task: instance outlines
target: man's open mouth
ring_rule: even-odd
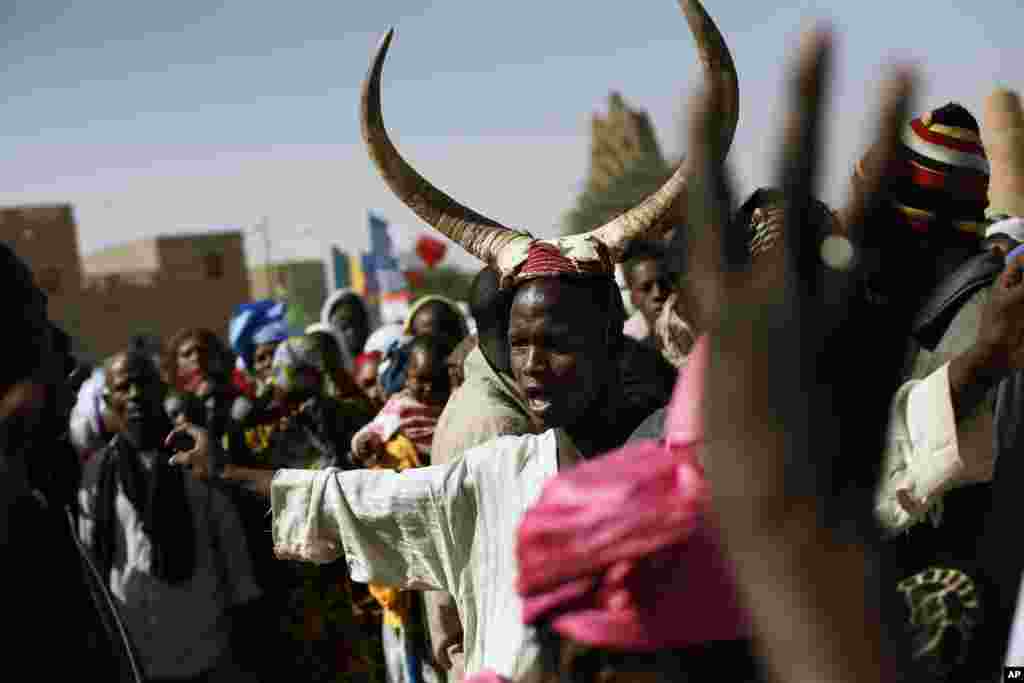
[[[531,388],[526,390],[526,394],[527,404],[530,411],[536,413],[543,413],[550,409],[552,401],[548,393],[540,388]]]

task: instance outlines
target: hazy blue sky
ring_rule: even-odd
[[[605,107],[609,90],[620,90],[630,104],[649,110],[666,152],[680,153],[679,122],[686,95],[698,74],[692,40],[674,0],[590,1],[397,0],[349,1],[178,0],[169,2],[94,0],[6,0],[0,4],[0,55],[5,105],[0,130],[0,203],[73,202],[85,252],[136,237],[212,226],[252,226],[263,216],[269,217],[275,258],[318,255],[329,241],[353,248],[366,248],[365,211],[373,208],[413,233],[417,218],[393,198],[371,165],[360,141],[357,114],[358,90],[378,38],[392,24],[397,32],[384,73],[383,98],[386,120],[402,152],[422,173],[466,203],[498,219],[548,237],[572,202],[587,169],[590,114]],[[982,98],[994,84],[1024,87],[1024,48],[1019,36],[1024,11],[1017,0],[806,2],[708,0],[706,5],[732,48],[740,76],[741,116],[731,160],[744,192],[771,182],[783,80],[800,29],[815,19],[832,21],[839,38],[830,120],[829,177],[821,192],[831,202],[843,198],[849,169],[871,133],[869,120],[884,65],[894,58],[918,62],[924,79],[917,110],[959,100],[979,115]],[[263,260],[262,241],[250,241],[250,259]]]

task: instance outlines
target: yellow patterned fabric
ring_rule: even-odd
[[[966,660],[971,641],[980,619],[981,607],[977,588],[973,579],[960,570],[946,567],[930,567],[899,582],[897,588],[904,598],[914,645],[914,658],[927,667],[937,680],[947,680]]]
[[[412,593],[383,585],[370,583],[369,590],[383,610],[383,619],[385,624],[396,628],[403,627],[408,623],[412,607]],[[415,446],[405,435],[397,434],[384,445],[386,455],[368,469],[387,469],[399,471],[424,465]]]

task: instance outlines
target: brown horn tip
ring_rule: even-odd
[[[383,119],[380,92],[381,73],[394,33],[392,26],[380,40],[362,88],[360,113],[362,135],[370,156],[382,177],[395,195],[400,199],[424,221],[486,263],[494,264],[501,249],[514,238],[526,234],[510,230],[499,223],[460,204],[422,177],[399,153],[388,136]]]
[[[708,92],[708,104],[712,109],[719,124],[720,140],[712,147],[719,151],[720,161],[724,159],[733,140],[739,117],[739,88],[735,64],[724,38],[712,19],[698,0],[677,0],[693,35],[704,74],[705,86]],[[695,172],[689,154],[673,174],[656,192],[645,199],[642,203],[588,234],[604,244],[613,260],[621,261],[630,242],[635,239],[648,236],[660,228],[663,220],[675,206],[685,215],[684,203],[689,177]]]

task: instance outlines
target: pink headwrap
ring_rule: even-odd
[[[582,644],[623,650],[648,651],[744,637],[748,632],[731,573],[718,546],[716,531],[705,518],[710,494],[696,455],[701,434],[699,412],[703,376],[707,361],[707,341],[703,338],[694,349],[694,357],[679,381],[669,410],[665,442],[641,441],[562,473],[547,484],[537,504],[525,515],[519,531],[517,550],[519,569],[518,590],[523,599],[523,620],[529,624],[545,620],[557,632]]]
[[[467,677],[464,681],[464,683],[510,683],[509,679],[499,675],[491,670],[484,670]]]

